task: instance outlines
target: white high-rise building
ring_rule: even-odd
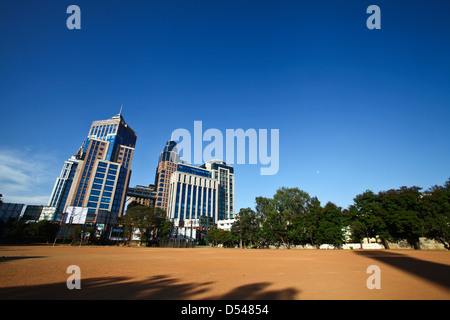
[[[202,216],[211,217],[214,221],[218,221],[218,181],[211,177],[211,172],[205,169],[200,168],[184,164],[178,164],[177,169],[172,175],[170,181],[168,212],[168,217],[177,221],[187,221],[198,220]]]
[[[234,188],[234,168],[223,161],[219,160],[211,160],[199,167],[204,168],[211,172],[212,178],[218,181],[219,186],[218,188],[219,194],[218,196],[219,200],[218,207],[218,220],[226,220],[235,218],[234,203],[235,199]]]
[[[216,160],[212,160],[198,167],[190,165],[179,163],[170,178],[168,209],[167,211],[168,217],[174,221],[175,225],[199,226],[201,217],[210,217],[210,221],[214,224],[218,225],[218,221],[234,219],[234,170],[232,166],[227,165],[222,161]]]

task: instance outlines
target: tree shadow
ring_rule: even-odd
[[[373,251],[369,250],[365,251],[353,251],[358,255],[377,260],[427,280],[435,283],[448,289],[450,288],[450,267],[449,265],[421,260],[397,253],[375,250]]]
[[[266,291],[264,290],[272,284],[264,281],[260,283],[256,283],[243,285],[233,289],[229,292],[223,295],[210,298],[216,300],[290,300],[295,299],[296,294],[300,292],[296,289],[292,288],[288,288],[283,290],[274,290]]]
[[[0,288],[0,299],[19,300],[32,300],[36,299],[43,300],[151,300],[191,300],[211,290],[213,282],[193,283],[187,283],[165,275],[157,275],[145,280],[134,281],[128,277],[107,277],[99,278],[81,279],[81,289],[68,289],[66,283],[44,284],[40,285]],[[286,299],[293,299],[299,290],[291,288],[280,290],[264,291],[271,283],[255,283],[241,286],[233,289],[229,292],[220,296],[212,296],[201,299],[212,300],[253,299],[265,300]]]
[[[5,262],[16,260],[27,259],[44,258],[46,257],[44,256],[1,256],[0,259],[0,263]]]

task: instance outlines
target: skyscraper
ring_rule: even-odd
[[[176,142],[169,140],[166,144],[163,150],[160,155],[156,172],[155,181],[155,188],[157,192],[156,205],[154,206],[161,208],[167,212],[169,197],[169,190],[170,180],[172,175],[177,169],[177,164],[181,162],[176,146]]]
[[[234,168],[223,161],[219,160],[211,160],[200,166],[201,168],[205,168],[211,172],[211,176],[218,181],[218,220],[235,219],[234,202]]]
[[[155,186],[157,193],[156,206],[162,208],[167,212],[167,216],[176,223],[186,221],[191,225],[198,225],[200,217],[204,216],[209,217],[216,223],[221,220],[231,220],[235,218],[234,205],[234,168],[221,160],[211,160],[198,167],[186,164],[181,161],[177,150],[175,141],[168,141],[160,155],[156,173]]]
[[[82,154],[78,153],[69,159],[65,161],[60,176],[56,180],[51,196],[49,201],[48,206],[55,207],[55,215],[50,220],[60,221],[65,208],[65,206],[77,167],[80,161],[80,155]]]
[[[109,119],[96,121],[91,124],[88,136],[74,159],[69,159],[70,170],[64,171],[68,164],[67,160],[61,176],[68,176],[66,184],[70,183],[70,191],[60,191],[59,184],[63,185],[63,182],[59,182],[62,178],[58,178],[49,204],[57,204],[65,210],[66,206],[87,207],[88,211],[86,222],[94,222],[97,215],[100,211],[108,213],[115,217],[121,216],[124,209],[127,189],[131,174],[130,168],[137,136],[135,132],[127,125],[120,113]]]
[[[198,222],[201,216],[209,217],[215,222],[219,220],[218,213],[218,181],[212,177],[212,173],[208,170],[201,168],[185,164],[178,164],[177,169],[171,176],[168,211],[168,217],[174,221],[176,226],[181,222],[189,222],[190,226],[194,225],[198,226]]]

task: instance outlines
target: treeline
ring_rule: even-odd
[[[330,202],[322,206],[317,197],[311,197],[308,193],[297,188],[280,188],[272,198],[257,197],[255,210],[248,208],[241,209],[230,231],[212,230],[208,235],[209,242],[226,246],[234,246],[239,245],[243,247],[251,246],[262,248],[271,245],[289,248],[293,245],[307,245],[318,246],[322,244],[341,245],[344,241],[361,242],[365,238],[378,237],[387,249],[390,243],[400,239],[406,239],[411,246],[418,248],[419,237],[424,237],[435,240],[443,244],[445,248],[449,250],[450,236],[450,179],[442,186],[436,186],[422,192],[420,187],[403,187],[375,193],[369,190],[356,196],[352,205],[344,209]]]
[[[59,224],[54,223],[47,220],[32,222],[22,219],[18,219],[16,220],[11,220],[7,222],[0,221],[0,239],[2,242],[13,243],[22,243],[45,242],[53,242],[60,227]]]
[[[172,222],[167,219],[165,211],[160,208],[137,205],[127,210],[126,214],[118,219],[117,224],[124,228],[124,235],[130,242],[134,230],[139,230],[139,237],[141,242],[149,246],[158,245],[161,240],[166,239],[169,235],[173,226]]]

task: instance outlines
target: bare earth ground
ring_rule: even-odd
[[[204,299],[225,300],[314,300],[357,299],[448,300],[450,296],[450,252],[441,251],[347,250],[251,250],[211,248],[180,249],[168,248],[118,247],[33,246],[0,246],[0,299],[140,299],[199,300]],[[71,265],[78,265],[81,271],[81,290],[69,290],[66,285],[69,275],[66,268]],[[381,268],[381,289],[367,289],[366,282],[370,275],[366,270],[372,264]]]

